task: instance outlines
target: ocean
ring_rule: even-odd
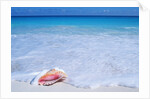
[[[63,69],[68,76],[67,80],[64,82],[72,85],[77,87],[88,88],[96,88],[102,86],[117,86],[134,87],[139,88],[139,17],[125,17],[121,16],[115,17],[107,16],[91,17],[93,16],[81,17],[72,17],[68,17],[63,16],[59,17],[11,17],[11,79],[14,80],[30,83],[33,78],[39,73],[44,70],[51,69],[57,67]]]

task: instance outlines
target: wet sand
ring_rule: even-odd
[[[14,92],[137,92],[140,90],[137,88],[132,88],[119,86],[105,87],[102,86],[98,88],[93,89],[87,88],[78,88],[69,84],[68,84],[61,82],[56,83],[50,86],[42,86],[30,85],[29,83],[16,81],[12,81],[11,84],[11,91]]]

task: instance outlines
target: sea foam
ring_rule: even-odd
[[[37,75],[42,74],[51,69],[56,67],[60,68],[64,70],[68,76],[68,80],[65,82],[73,85],[78,87],[91,88],[96,88],[100,86],[117,86],[138,87],[139,74],[139,60],[138,55],[139,57],[138,45],[139,47],[138,40],[138,35],[106,35],[102,34],[98,35],[68,35],[50,34],[44,33],[32,34],[18,34],[12,35],[12,48],[11,46],[12,56],[11,64],[12,70],[12,80],[24,81],[29,83],[33,81],[35,77],[38,78]]]

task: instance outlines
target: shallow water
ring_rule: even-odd
[[[65,82],[78,87],[92,88],[96,88],[100,86],[116,86],[139,87],[139,36],[138,17],[12,17],[11,46],[11,62],[12,80],[25,81],[30,82],[37,74],[43,70],[47,69],[51,69],[55,67],[58,67],[62,69],[68,74],[68,78]]]

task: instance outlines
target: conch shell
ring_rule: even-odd
[[[38,81],[38,85],[42,85],[46,86],[51,85],[59,81],[64,80],[67,76],[64,72],[64,71],[57,68],[53,69],[47,72],[47,73],[40,77]]]
[[[42,85],[46,86],[51,85],[59,81],[62,81],[66,79],[67,77],[66,73],[61,69],[57,68],[53,68],[55,69],[48,70],[44,70],[42,71],[31,80],[30,84],[35,85]]]

